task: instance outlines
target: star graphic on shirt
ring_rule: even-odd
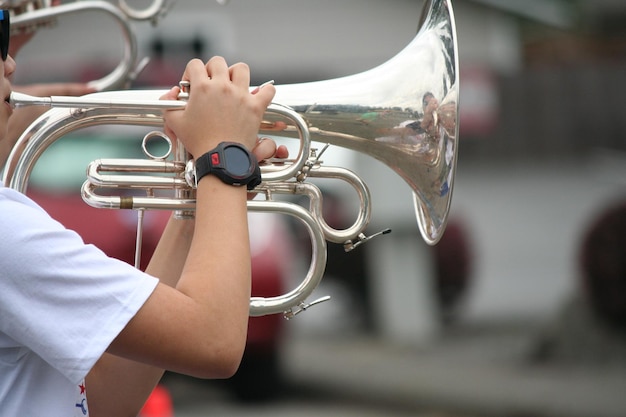
[[[82,383],[78,386],[80,389],[80,393],[81,395],[85,393],[85,387],[84,383]]]

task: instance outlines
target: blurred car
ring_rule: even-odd
[[[137,212],[130,210],[111,210],[94,208],[84,203],[80,195],[80,187],[85,179],[85,170],[90,161],[100,158],[120,158],[143,157],[139,140],[142,136],[135,137],[132,130],[123,134],[107,133],[97,130],[85,135],[72,134],[57,141],[46,150],[37,163],[31,175],[27,194],[40,205],[54,218],[68,228],[77,231],[86,243],[94,244],[108,255],[134,265],[137,222]],[[247,400],[261,400],[272,397],[281,379],[279,353],[285,319],[280,314],[258,317],[250,317],[247,344],[242,364],[238,372],[227,384],[239,398]],[[287,229],[278,216],[262,213],[249,213],[252,258],[252,296],[270,297],[282,294],[290,259]],[[153,211],[145,211],[144,218],[142,254],[140,268],[145,269],[170,215],[169,211]],[[264,384],[258,384],[259,371],[263,376]]]

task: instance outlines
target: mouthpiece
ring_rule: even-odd
[[[36,105],[43,106],[50,106],[51,104],[50,98],[40,97],[31,96],[26,94],[16,92],[12,92],[9,99],[9,103],[13,109],[28,106]]]

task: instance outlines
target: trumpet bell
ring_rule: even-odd
[[[368,71],[350,76],[315,82],[276,86],[275,102],[291,107],[303,116],[309,125],[311,140],[328,143],[364,153],[381,161],[403,178],[413,191],[417,221],[422,236],[427,243],[432,245],[438,242],[444,232],[450,207],[457,158],[459,77],[458,72],[458,50],[453,11],[448,0],[429,0],[425,2],[417,34],[408,46],[389,61]]]

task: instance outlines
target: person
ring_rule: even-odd
[[[107,257],[96,247],[84,244],[78,235],[57,223],[29,198],[11,189],[0,186],[0,398],[2,416],[136,416],[165,370],[203,378],[227,378],[234,374],[242,357],[247,331],[251,272],[245,187],[230,185],[214,175],[207,175],[198,180],[196,214],[193,220],[170,219],[146,271],[142,272],[123,262]],[[286,149],[269,140],[258,141],[257,133],[264,113],[276,92],[272,84],[250,93],[250,70],[244,62],[229,66],[222,57],[214,57],[205,63],[197,59],[190,60],[181,78],[192,85],[186,109],[164,111],[165,131],[176,140],[180,140],[193,156],[198,158],[225,141],[238,142],[258,159],[285,157]],[[0,143],[9,140],[9,121],[13,111],[7,100],[12,92],[10,79],[17,66],[9,53],[8,12],[2,11],[0,18],[1,90],[6,103],[0,111]],[[172,100],[177,98],[179,87],[174,87],[161,98]]]

